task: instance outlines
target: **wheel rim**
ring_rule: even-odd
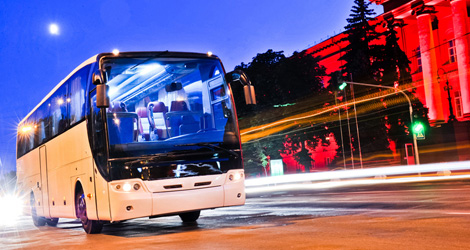
[[[79,197],[78,202],[78,216],[83,224],[86,224],[88,220],[87,216],[86,207],[85,195],[83,194],[82,193]]]

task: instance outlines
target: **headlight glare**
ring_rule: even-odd
[[[125,183],[123,186],[123,191],[127,192],[131,190],[132,187],[131,186],[129,183]]]

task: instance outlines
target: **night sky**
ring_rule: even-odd
[[[278,51],[283,50],[286,56],[290,56],[293,52],[303,50],[342,31],[353,4],[353,0],[247,0],[231,1],[197,0],[186,1],[176,0],[167,1],[151,0],[57,1],[0,0],[0,104],[0,173],[16,169],[16,127],[18,122],[48,94],[50,90],[82,62],[94,55],[103,52],[111,52],[114,48],[123,51],[163,51],[212,52],[221,58],[228,72],[242,62],[248,63],[256,54],[266,52],[269,48]],[[49,32],[50,23],[56,23],[59,27],[59,34],[54,35]],[[382,13],[382,6],[371,5],[378,14]]]

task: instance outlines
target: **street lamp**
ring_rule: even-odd
[[[413,111],[411,102],[408,96],[402,90],[395,87],[385,86],[381,85],[367,84],[368,83],[351,82],[345,81],[345,83],[353,85],[359,85],[373,87],[379,88],[394,89],[394,90],[399,92],[405,96],[407,101],[408,101],[409,106],[410,120],[411,124],[415,124],[413,122]],[[412,131],[413,137],[413,141],[415,157],[416,164],[418,165],[420,164],[418,148],[416,134]]]
[[[452,86],[449,85],[448,76],[447,78],[447,73],[443,68],[439,68],[437,72],[437,80],[439,84],[440,80],[439,70],[442,70],[444,73],[446,77],[446,86],[444,86],[444,90],[447,91],[449,106],[449,110],[450,114],[448,119],[448,123],[452,123],[456,121],[458,121],[457,120],[453,112],[453,108],[452,101],[450,93],[450,90],[452,90]]]

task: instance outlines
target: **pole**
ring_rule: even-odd
[[[448,118],[448,123],[451,123],[457,121],[455,116],[453,112],[452,98],[451,97],[450,91],[452,88],[452,86],[450,86],[446,74],[446,87],[444,88],[447,92],[448,98],[447,97],[449,104],[449,114],[450,114]]]
[[[404,95],[406,99],[408,102],[409,106],[410,120],[411,124],[413,124],[413,111],[411,102],[408,96],[402,90],[395,87],[386,86],[380,85],[376,85],[364,83],[352,82],[348,82],[346,81],[347,84],[355,85],[359,85],[373,87],[380,88],[393,89],[399,92],[403,95]],[[413,136],[413,141],[415,157],[416,164],[418,165],[420,164],[418,147],[416,135],[412,132]]]
[[[438,84],[440,81],[440,77],[439,72],[441,69],[444,73],[446,77],[446,86],[444,86],[444,90],[447,91],[447,98],[449,105],[449,112],[448,123],[456,122],[457,120],[453,112],[452,98],[451,97],[450,90],[452,90],[452,86],[449,85],[448,77],[447,73],[443,68],[439,68],[437,71],[437,78]]]
[[[343,157],[344,169],[346,169],[345,155],[344,148],[344,142],[343,137],[341,117],[340,110],[342,108],[338,108],[339,119],[340,125],[340,133],[341,137],[342,151]],[[335,92],[335,104],[337,108],[337,93],[335,90],[334,94]]]
[[[338,108],[339,119],[340,125],[341,139],[342,145],[344,169],[346,169],[345,155],[344,148],[343,134],[342,129],[341,121],[340,108]],[[342,48],[339,44],[340,41],[335,42],[333,36],[332,41],[333,43],[339,47],[339,52],[340,58],[342,57],[341,52],[342,52]],[[337,93],[335,90],[335,103],[337,107]],[[340,69],[344,68],[343,67],[343,60],[340,60],[341,65]]]
[[[348,128],[349,141],[350,147],[351,158],[352,168],[355,169],[354,165],[353,150],[353,146],[352,142],[350,126],[349,117],[348,107],[347,100],[347,93],[345,93],[345,97],[346,107],[346,112]]]
[[[355,98],[354,91],[354,85],[351,85],[351,89],[353,100],[355,115],[356,128],[357,134],[358,143],[359,153],[361,169],[363,168],[362,150],[361,149],[360,135],[358,125],[357,114]]]

